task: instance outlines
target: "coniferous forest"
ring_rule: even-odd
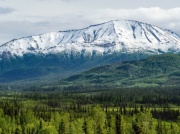
[[[104,88],[97,87],[97,88],[78,86],[74,87],[64,88],[60,87],[52,88],[49,87],[43,90],[39,88],[31,87],[20,91],[2,90],[0,92],[0,134],[180,134],[180,91],[179,87],[172,87],[132,88],[112,88],[108,87]]]

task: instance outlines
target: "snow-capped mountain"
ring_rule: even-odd
[[[54,32],[39,35],[35,36],[31,36],[18,39],[15,39],[0,46],[0,81],[9,81],[23,79],[32,78],[52,75],[50,76],[58,75],[58,77],[65,77],[77,72],[101,65],[115,63],[120,61],[131,60],[137,60],[148,56],[153,54],[172,53],[180,53],[180,37],[176,34],[169,30],[167,30],[148,24],[136,21],[126,20],[117,20],[115,21],[111,21],[104,23],[90,26],[84,29],[64,31]]]
[[[94,51],[95,52],[100,55],[107,54],[111,54],[115,52],[119,52],[132,53],[136,52],[161,53],[173,52],[177,53],[180,52],[180,37],[176,34],[168,30],[161,29],[161,28],[144,23],[136,21],[126,20],[118,20],[114,21],[111,21],[104,23],[96,25],[92,25],[86,28],[78,30],[61,31],[43,34],[37,36],[33,36],[17,39],[15,39],[0,46],[0,56],[3,52],[7,52],[12,55],[22,56],[28,53],[37,54],[41,53],[45,54],[54,53],[64,53],[68,54],[75,53],[86,53],[91,55]]]

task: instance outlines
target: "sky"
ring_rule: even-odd
[[[124,19],[129,20],[135,20],[151,24],[165,29],[169,29],[175,32],[180,35],[180,0],[0,0],[0,45],[6,42],[16,38],[24,37],[32,35],[38,35],[43,33],[60,31],[73,29],[77,29],[84,28],[90,25],[95,24],[106,22],[112,20]]]

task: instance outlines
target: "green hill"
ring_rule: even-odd
[[[180,85],[180,55],[178,54],[163,54],[165,55],[160,55],[149,57],[149,58],[137,61],[133,61],[121,62],[116,64],[108,65],[97,67],[79,74],[75,75],[61,81],[61,84],[69,84],[67,85],[76,84],[104,84],[121,86],[130,87],[138,86],[142,87],[151,86],[159,86],[176,85],[176,86]]]

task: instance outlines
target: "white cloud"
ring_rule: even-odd
[[[133,19],[149,21],[153,20],[154,21],[161,21],[161,22],[169,20],[173,21],[174,20],[180,20],[179,13],[180,15],[180,8],[166,9],[162,9],[158,7],[153,7],[151,8],[146,8],[128,9],[103,9],[93,12],[95,13],[90,13],[93,14],[89,16],[92,18],[95,18],[99,20],[113,19],[117,18],[128,19]]]
[[[180,12],[180,8],[163,9],[158,7],[153,7],[149,8],[145,8],[129,9],[105,9],[94,12],[94,15],[91,15],[88,17],[99,22],[111,20],[118,19],[122,19],[135,20],[140,21],[158,26],[163,28],[172,30],[180,34],[180,26],[179,28],[180,22],[180,16],[179,18]]]
[[[179,16],[180,12],[180,8],[163,9],[158,7],[153,7],[149,8],[145,8],[125,9],[103,9],[91,10],[81,11],[77,10],[72,13],[66,13],[60,12],[59,16],[57,13],[53,16],[54,15],[37,15],[37,16],[30,14],[31,15],[25,14],[15,14],[18,16],[12,16],[14,20],[8,20],[10,19],[5,20],[1,19],[0,24],[1,33],[0,36],[0,44],[4,43],[6,41],[23,36],[33,35],[47,32],[63,30],[76,29],[83,28],[92,24],[100,23],[105,22],[111,20],[122,19],[135,20],[140,21],[151,24],[161,27],[165,29],[169,29],[179,34],[180,36],[180,18]]]
[[[31,18],[33,21],[0,21],[0,27],[1,31],[0,38],[0,45],[13,39],[23,37],[32,35],[36,35],[48,32],[53,32],[66,30],[73,29],[82,28],[87,26],[91,24],[93,24],[93,22],[89,21],[81,16],[80,15],[72,14],[68,14],[70,15],[63,16],[45,17],[37,17],[39,21],[35,21],[36,19],[36,17],[32,17],[31,15]],[[78,21],[75,21],[76,20]]]

